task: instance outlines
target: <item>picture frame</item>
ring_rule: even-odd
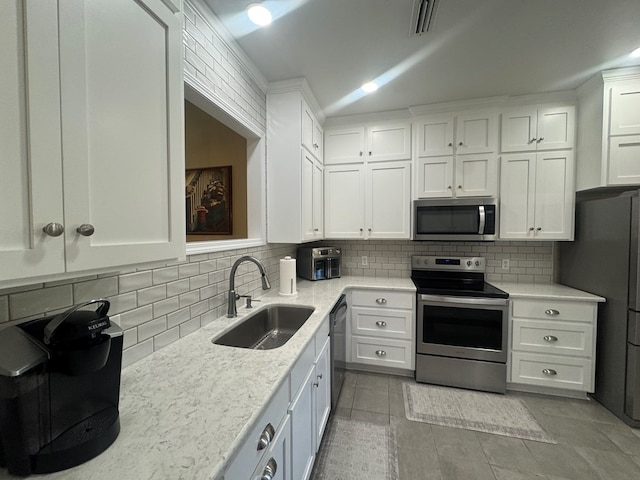
[[[186,234],[191,235],[229,235],[233,234],[232,215],[232,166],[217,166],[213,167],[190,169],[186,169],[185,174],[186,218]]]

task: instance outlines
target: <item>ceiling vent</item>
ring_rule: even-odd
[[[439,0],[414,0],[414,5],[411,26],[411,35],[421,35],[428,32],[433,26],[434,17]]]

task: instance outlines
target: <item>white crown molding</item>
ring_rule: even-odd
[[[320,122],[320,123],[324,123],[326,117],[317,100],[310,86],[305,78],[301,77],[282,81],[270,82],[267,87],[267,95],[297,92],[301,92],[312,110]]]
[[[332,117],[328,118],[325,124],[325,127],[330,127],[348,125],[360,123],[369,123],[369,124],[382,121],[392,121],[396,120],[401,121],[410,121],[412,117],[411,112],[407,109],[394,110],[354,115]]]
[[[497,96],[491,97],[467,100],[455,101],[413,106],[409,107],[409,109],[414,116],[417,116],[427,114],[440,113],[465,110],[466,111],[476,109],[484,109],[494,107],[498,107],[506,102],[508,98],[507,96]]]

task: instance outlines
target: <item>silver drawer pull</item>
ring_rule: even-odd
[[[269,422],[265,428],[260,436],[257,448],[258,451],[262,450],[268,447],[271,441],[275,435],[275,431],[272,425]]]
[[[386,356],[386,351],[382,350],[378,350],[375,352],[377,356],[383,357]]]
[[[546,369],[546,368],[542,370],[542,373],[548,376],[553,376],[557,375],[557,371],[556,371],[552,369]]]
[[[547,342],[554,342],[558,341],[558,338],[555,336],[551,335],[547,335],[543,337],[543,341],[544,340]]]
[[[387,326],[387,323],[384,321],[376,321],[376,325],[379,327],[383,327]]]
[[[546,311],[545,309],[545,314],[551,316],[555,316],[559,315],[560,312],[558,310],[552,309],[547,309]]]
[[[262,475],[261,480],[273,480],[274,477],[277,471],[277,464],[276,460],[272,457],[273,458],[270,458],[264,470]]]
[[[375,300],[377,304],[383,305],[387,303],[387,300],[384,298],[378,298]]]

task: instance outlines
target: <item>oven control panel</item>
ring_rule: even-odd
[[[486,262],[484,257],[461,257],[412,255],[412,269],[417,270],[430,270],[453,271],[465,271],[484,272],[485,268]]]

